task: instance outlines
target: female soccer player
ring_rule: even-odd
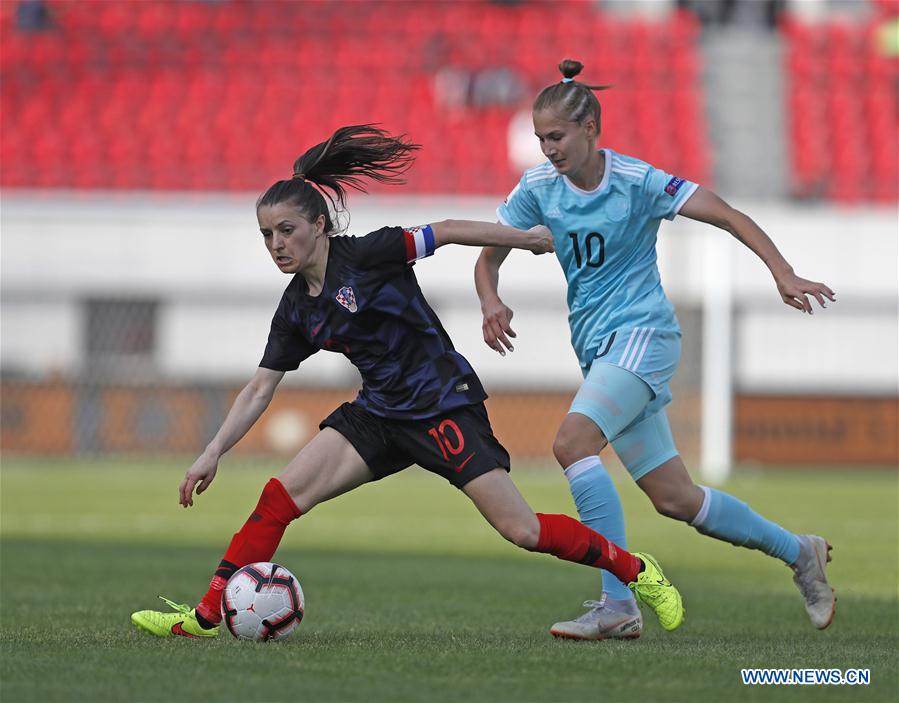
[[[244,564],[271,560],[288,524],[320,503],[416,463],[442,476],[465,493],[500,535],[526,549],[610,570],[656,612],[664,629],[675,629],[684,618],[680,596],[649,555],[627,553],[569,516],[534,514],[509,478],[509,455],[494,437],[483,402],[486,395],[474,370],[456,350],[418,286],[411,264],[447,243],[525,248],[539,254],[552,250],[552,236],[545,227],[523,232],[506,226],[462,221],[446,221],[414,228],[386,227],[362,237],[334,237],[335,227],[325,193],[335,214],[345,208],[345,186],[364,190],[364,179],[397,184],[419,147],[368,125],[341,127],[326,141],[311,148],[295,161],[292,179],[275,182],[259,199],[255,208],[264,243],[279,270],[293,275],[276,310],[260,367],[236,399],[215,437],[189,470],[180,485],[180,504],[186,507],[213,482],[220,457],[246,434],[268,405],[282,376],[320,349],[343,353],[359,371],[364,382],[356,401],[342,405],[320,423],[320,431],[264,489],[253,513],[232,539],[204,597],[194,609],[167,601],[175,612],[141,611],[131,615],[134,625],[157,636],[211,637],[218,633],[221,593],[229,577]]]
[[[794,534],[769,521],[726,492],[693,484],[675,447],[664,408],[671,399],[668,385],[680,357],[680,330],[673,308],[662,289],[656,261],[656,235],[662,218],[672,219],[677,213],[727,230],[762,259],[771,271],[784,303],[812,314],[807,295],[813,295],[823,307],[835,294],[825,285],[800,278],[757,224],[707,189],[606,148],[597,150],[595,144],[600,132],[600,105],[593,91],[607,86],[591,86],[574,80],[584,66],[575,60],[561,62],[562,82],[544,88],[533,104],[534,130],[548,162],[527,171],[497,211],[500,222],[523,230],[541,224],[551,229],[558,258],[568,280],[569,319],[572,342],[585,378],[554,441],[553,453],[565,472],[582,522],[625,545],[624,519],[618,494],[598,455],[609,441],[635,481],[661,514],[690,523],[701,533],[747,548],[759,549],[791,566],[813,625],[821,629],[830,625],[836,600],[824,574],[830,548],[822,537]],[[631,593],[615,576],[603,573],[603,598],[585,603],[589,610],[577,620],[555,624],[554,635],[582,639],[603,639],[631,632],[642,624]],[[498,269],[510,250],[506,247],[485,247],[476,263],[475,280],[482,307],[484,341],[499,353],[512,350],[512,312],[498,296]]]

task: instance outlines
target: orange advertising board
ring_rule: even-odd
[[[876,465],[896,467],[899,462],[899,398],[760,396],[737,396],[735,408],[735,458],[737,463],[749,461],[774,464],[843,465]]]
[[[238,390],[232,387],[155,386],[151,387],[104,387],[51,383],[6,382],[0,388],[2,406],[1,451],[39,455],[71,455],[96,453],[189,454],[200,452],[221,422]],[[736,463],[821,466],[896,466],[899,461],[899,398],[864,398],[743,395],[736,397],[734,411],[734,450]],[[343,402],[356,398],[357,389],[307,389],[288,386],[280,389],[259,421],[233,450],[240,453],[291,456],[317,431],[319,422]],[[499,391],[492,393],[486,404],[495,433],[516,461],[553,462],[552,447],[556,432],[571,403],[571,392],[525,392]],[[698,394],[683,393],[666,409],[679,450],[691,466],[699,452],[701,402]]]

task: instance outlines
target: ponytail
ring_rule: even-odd
[[[366,193],[365,179],[370,179],[380,183],[401,184],[405,182],[401,175],[414,163],[414,154],[421,146],[405,140],[404,136],[393,137],[372,124],[344,126],[335,131],[329,139],[310,148],[294,162],[292,177],[288,180],[281,180],[270,186],[257,202],[256,208],[287,202],[302,210],[311,222],[324,213],[326,234],[336,230],[331,218],[331,210],[336,215],[346,208],[346,187]]]

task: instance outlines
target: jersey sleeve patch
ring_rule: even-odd
[[[672,197],[676,196],[679,190],[686,181],[682,178],[673,176],[668,182],[664,189],[665,193]]]
[[[406,250],[406,262],[410,264],[415,261],[429,256],[433,254],[435,250],[435,242],[434,233],[432,228],[429,224],[422,226],[404,229],[404,234]]]

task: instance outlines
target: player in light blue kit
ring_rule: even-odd
[[[544,224],[552,230],[556,253],[567,279],[571,340],[585,378],[556,437],[552,451],[565,471],[582,522],[626,547],[623,513],[617,491],[597,454],[610,442],[635,481],[662,515],[690,523],[701,533],[740,546],[760,550],[790,565],[813,624],[821,630],[831,624],[836,599],[824,572],[831,548],[821,536],[794,534],[757,514],[745,503],[721,491],[693,483],[674,444],[664,407],[672,400],[668,385],[679,362],[681,333],[672,305],[662,289],[656,258],[656,236],[661,221],[679,214],[729,231],[768,265],[784,303],[811,315],[810,294],[824,307],[825,299],[836,300],[828,286],[798,277],[767,235],[753,221],[705,188],[657,169],[638,159],[595,147],[600,131],[600,105],[593,91],[605,86],[590,86],[574,80],[583,65],[567,59],[559,65],[563,80],[542,90],[533,104],[534,129],[548,162],[527,171],[497,211],[500,222],[522,229]],[[634,638],[643,628],[639,611],[626,586],[604,571],[602,599],[585,603],[589,611],[574,621],[556,623],[551,630],[555,636],[583,639]],[[512,350],[511,311],[498,297],[498,272],[510,249],[484,248],[476,265],[475,278],[484,316],[484,342],[502,354]]]

